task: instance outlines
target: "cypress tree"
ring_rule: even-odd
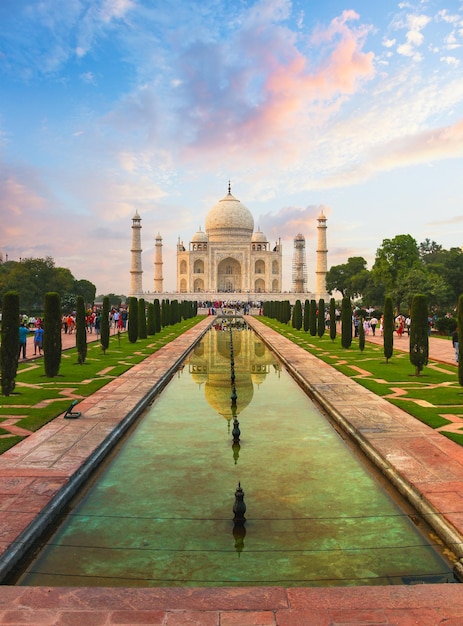
[[[104,354],[109,346],[110,331],[109,320],[109,309],[110,305],[108,295],[103,298],[102,315],[101,314],[100,334],[100,341]]]
[[[463,387],[463,294],[461,294],[458,299],[457,325],[458,333],[458,341],[459,345],[458,352],[458,374],[459,384]]]
[[[19,319],[20,311],[19,296],[17,292],[8,291],[3,296],[1,335],[0,358],[0,365],[2,394],[8,397],[14,390],[18,364],[19,346]]]
[[[154,303],[149,302],[151,303],[148,303],[147,318],[147,335],[154,335],[156,331]]]
[[[303,328],[305,332],[308,332],[310,323],[309,321],[310,313],[310,303],[308,299],[306,299],[304,305],[304,307]]]
[[[78,356],[78,363],[82,365],[85,361],[87,353],[87,340],[86,317],[85,305],[83,296],[77,296],[76,303],[76,345]]]
[[[324,299],[320,299],[319,301],[318,310],[318,336],[321,337],[324,335],[325,329],[325,303]]]
[[[393,353],[393,337],[394,327],[393,304],[392,298],[390,296],[386,296],[384,304],[383,335],[384,356],[387,364]]]
[[[161,312],[160,303],[159,299],[155,299],[153,305],[154,303],[155,323],[155,332],[158,333],[161,331]]]
[[[309,331],[311,336],[315,336],[317,333],[317,308],[316,301],[313,299],[310,300],[309,311]]]
[[[346,349],[350,348],[352,341],[352,308],[350,298],[345,297],[342,299],[341,310],[341,343],[342,347]]]
[[[145,301],[144,298],[140,298],[138,302],[138,337],[141,339],[146,339],[147,337],[146,309]]]
[[[129,297],[129,306],[128,329],[128,334],[129,342],[134,343],[138,340],[138,301],[136,297]]]
[[[365,317],[361,316],[359,322],[359,348],[362,353],[365,347],[365,335],[364,322],[364,318]]]
[[[330,337],[332,341],[334,341],[336,337],[336,331],[337,333],[336,324],[336,306],[335,299],[331,297],[330,302]]]
[[[301,300],[297,299],[293,310],[292,325],[296,330],[300,330],[302,326],[302,311]]]
[[[426,297],[422,294],[418,294],[413,297],[411,311],[410,342],[410,346],[409,350],[410,356],[410,361],[415,367],[415,373],[418,377],[422,369],[428,363],[429,349],[428,324],[428,310]]]
[[[43,347],[45,375],[48,377],[54,377],[58,375],[60,366],[62,350],[62,341],[61,337],[62,319],[60,297],[58,293],[54,292],[45,293],[44,312],[44,324]]]
[[[173,325],[179,322],[180,320],[179,309],[179,305],[178,300],[175,299],[171,301],[170,306],[170,316],[169,320],[171,325]]]

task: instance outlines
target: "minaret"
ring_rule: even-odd
[[[307,273],[306,262],[305,243],[305,239],[303,235],[299,233],[294,239],[293,268],[293,289],[295,293],[304,293],[307,289]]]
[[[136,211],[132,219],[132,232],[131,263],[131,282],[130,295],[134,296],[142,293],[142,263],[141,232],[141,219],[137,211]]]
[[[159,231],[155,239],[155,248],[154,271],[154,293],[162,293],[163,288],[162,261],[162,238]]]
[[[316,298],[327,298],[326,285],[327,263],[327,254],[328,252],[327,247],[326,230],[327,228],[326,223],[327,219],[324,214],[322,208],[317,219],[318,223],[318,238],[316,254],[317,254],[316,281]]]

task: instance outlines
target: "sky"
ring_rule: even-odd
[[[142,218],[143,290],[153,291],[154,238],[159,231],[163,239],[164,289],[176,291],[176,245],[179,237],[186,243],[204,223],[208,211],[227,193],[230,180],[232,192],[253,214],[255,223],[272,243],[281,237],[284,254],[283,289],[290,291],[294,236],[302,232],[306,241],[309,292],[315,290],[317,217],[322,209],[327,218],[328,267],[346,262],[350,256],[363,256],[370,269],[382,240],[409,233],[419,243],[429,238],[447,249],[463,245],[463,0],[256,0],[0,0],[0,255],[11,260],[52,256],[57,266],[69,268],[76,279],[92,280],[99,294],[130,292],[131,226],[135,210]]]

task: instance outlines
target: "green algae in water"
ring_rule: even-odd
[[[23,585],[115,586],[216,586],[251,585],[322,586],[402,584],[454,581],[450,567],[379,484],[252,331],[233,332],[237,401],[236,410],[231,404],[229,333],[212,330],[207,334],[110,463],[19,581]],[[233,528],[234,494],[239,482],[244,489],[247,521],[244,528]],[[233,416],[237,416],[241,433],[240,446],[232,449]]]

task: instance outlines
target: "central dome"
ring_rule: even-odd
[[[206,218],[205,225],[205,229],[210,242],[220,242],[240,239],[250,240],[254,229],[254,220],[250,211],[237,199],[233,196],[229,190],[228,194],[215,205],[209,212]]]

